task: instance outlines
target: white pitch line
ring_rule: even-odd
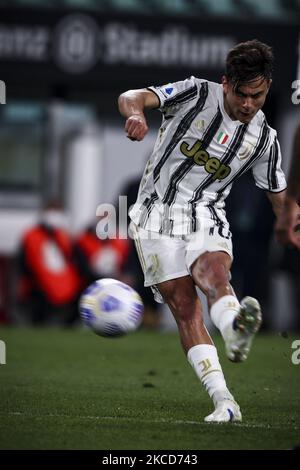
[[[199,421],[181,420],[163,419],[165,418],[150,420],[152,419],[144,419],[128,417],[106,416],[89,416],[75,415],[53,414],[46,414],[40,415],[28,413],[18,412],[10,412],[6,413],[0,413],[1,416],[22,416],[32,418],[59,418],[84,419],[102,421],[100,420],[123,421],[153,424],[187,425],[207,426],[211,426],[213,424],[219,426],[223,424],[229,424],[227,423],[207,423]],[[253,423],[249,423],[238,422],[234,423],[230,423],[235,427],[248,428],[275,429],[288,429],[299,430],[298,426],[285,424],[275,424]]]

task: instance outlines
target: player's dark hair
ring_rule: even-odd
[[[232,83],[234,90],[243,83],[248,83],[261,77],[267,80],[272,78],[274,59],[273,53],[271,47],[255,39],[253,40],[238,44],[230,50],[227,56],[225,74],[228,81]]]

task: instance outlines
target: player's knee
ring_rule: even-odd
[[[223,264],[221,264],[217,261],[214,261],[209,265],[207,275],[208,273],[208,277],[214,285],[224,284],[228,282],[229,280],[228,272]]]
[[[229,283],[229,271],[226,265],[217,257],[208,257],[203,259],[199,258],[194,264],[192,270],[192,275],[195,282],[201,289],[205,292],[211,288],[211,287],[215,287]]]

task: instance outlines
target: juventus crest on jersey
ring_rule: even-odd
[[[281,154],[276,132],[267,123],[263,112],[259,111],[248,125],[231,119],[225,111],[222,85],[193,77],[188,79],[149,89],[159,97],[163,118],[154,149],[145,169],[140,187],[137,201],[130,213],[132,220],[144,229],[171,235],[184,235],[198,230],[201,218],[210,219],[217,223],[225,223],[224,200],[228,196],[233,182],[251,167],[256,185],[260,188],[273,192],[285,190],[286,182],[281,167]]]

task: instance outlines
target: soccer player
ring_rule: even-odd
[[[146,286],[151,286],[157,300],[168,304],[176,320],[182,345],[188,360],[213,401],[215,410],[205,418],[206,422],[240,421],[242,417],[239,406],[227,387],[215,346],[203,322],[202,310],[195,286],[199,287],[206,295],[211,317],[224,339],[228,358],[235,362],[244,361],[248,356],[252,340],[261,323],[261,311],[257,299],[246,297],[239,303],[230,282],[230,269],[232,262],[232,248],[231,235],[224,208],[224,202],[234,181],[251,167],[257,187],[266,191],[277,216],[282,208],[286,183],[281,167],[281,153],[275,130],[269,126],[261,109],[264,103],[272,81],[273,55],[270,47],[255,39],[238,45],[229,51],[226,61],[226,70],[221,84],[193,77],[178,82],[145,89],[130,90],[119,96],[119,111],[126,118],[125,131],[131,140],[141,141],[149,130],[144,113],[145,108],[161,109],[163,117],[154,149],[145,169],[136,203],[130,212],[136,246],[144,273]]]
[[[275,228],[276,235],[279,241],[284,244],[292,244],[300,249],[300,238],[298,230],[300,229],[300,209],[298,203],[300,199],[300,124],[296,130],[294,138],[291,167],[290,168],[288,180],[288,186],[284,206],[280,216],[277,221]]]

